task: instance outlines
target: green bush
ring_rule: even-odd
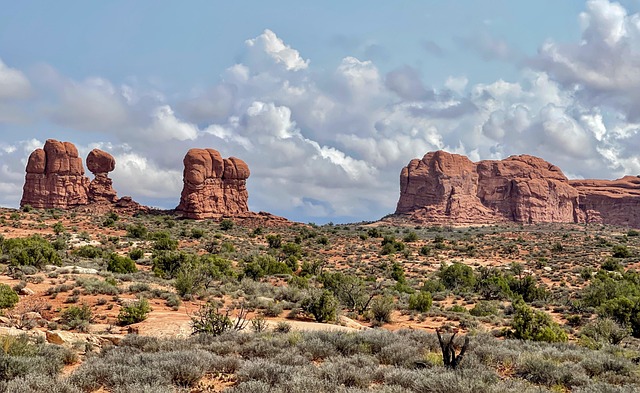
[[[80,257],[84,258],[93,259],[102,256],[104,250],[101,248],[90,245],[85,245],[78,248],[73,251],[73,254],[77,255]]]
[[[383,296],[378,296],[374,298],[371,302],[370,310],[371,316],[372,321],[376,324],[389,323],[391,322],[391,314],[395,308],[394,303],[393,297],[389,295]]]
[[[7,255],[10,264],[16,266],[32,266],[41,268],[48,264],[57,265],[61,265],[61,257],[51,243],[38,235],[34,235],[27,238],[22,238],[6,239],[1,243],[3,254]]]
[[[513,330],[511,333],[515,338],[519,339],[536,341],[557,342],[566,342],[568,338],[567,334],[563,331],[559,325],[552,320],[551,316],[541,311],[535,310],[525,304],[521,301],[514,304],[514,308],[515,312],[511,326]]]
[[[282,244],[282,239],[280,234],[270,234],[266,236],[266,239],[268,243],[269,248],[274,249],[280,248]]]
[[[78,329],[82,331],[86,331],[90,322],[92,318],[92,312],[89,306],[85,304],[81,306],[71,306],[65,310],[61,314],[61,322],[65,325],[70,329]]]
[[[494,315],[498,315],[500,311],[497,304],[492,301],[479,301],[469,312],[470,314],[477,317],[482,317]]]
[[[154,253],[152,268],[155,274],[166,279],[175,278],[177,273],[183,265],[188,265],[189,263],[193,263],[197,256],[180,251],[181,252],[169,251],[162,251]]]
[[[465,289],[472,288],[476,282],[476,278],[471,267],[458,262],[447,265],[443,264],[438,273],[440,279],[443,285],[448,289],[454,290],[457,289]]]
[[[421,291],[409,296],[408,305],[410,310],[414,310],[420,312],[425,312],[429,311],[432,305],[432,298],[430,292]]]
[[[626,246],[622,245],[614,245],[612,249],[613,254],[611,255],[615,258],[628,258],[632,256],[631,252]]]
[[[143,250],[138,248],[134,248],[129,252],[129,256],[132,260],[136,261],[140,259],[144,256],[144,252]]]
[[[4,284],[0,284],[0,309],[9,309],[14,307],[19,301],[19,297],[13,289],[8,285]]]
[[[146,238],[146,237],[148,233],[148,229],[142,224],[137,224],[135,225],[131,225],[127,227],[127,236],[133,238],[142,239]]]
[[[120,311],[117,318],[118,325],[123,326],[133,324],[144,321],[151,310],[148,302],[145,298],[141,298],[136,301],[132,302],[121,307]]]
[[[136,272],[137,270],[135,263],[133,260],[127,257],[120,256],[115,253],[111,253],[107,259],[107,270],[114,273],[118,273],[123,274]]]
[[[278,261],[272,255],[253,255],[251,258],[243,263],[243,272],[244,276],[256,280],[262,277],[279,274],[287,274],[292,275],[292,268],[286,264],[288,263]]]
[[[233,228],[234,227],[234,223],[232,220],[228,219],[223,219],[220,223],[220,229],[226,231],[227,231]]]
[[[314,316],[315,320],[318,322],[325,322],[336,319],[336,315],[338,303],[337,301],[331,292],[327,290],[323,290],[320,294],[312,293],[301,302],[301,308],[306,312]]]

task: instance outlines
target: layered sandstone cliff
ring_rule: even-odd
[[[245,162],[235,157],[223,159],[218,151],[211,149],[190,149],[184,158],[184,172],[183,180],[184,184],[179,205],[175,210],[185,217],[194,219],[215,218],[223,216],[236,216],[248,212],[248,193],[246,187],[246,181],[250,174],[249,168]]]
[[[628,177],[614,181],[569,181],[559,168],[539,158],[527,155],[513,156],[503,160],[488,160],[475,163],[463,156],[442,151],[427,153],[421,160],[414,159],[402,170],[400,178],[400,197],[395,214],[406,216],[415,221],[441,223],[474,223],[479,224],[510,221],[520,223],[565,222],[595,222],[619,225],[640,226],[640,178]]]

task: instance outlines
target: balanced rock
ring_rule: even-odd
[[[71,143],[48,139],[45,144],[43,149],[37,149],[29,156],[26,172],[25,184],[23,188],[23,195],[20,206],[29,205],[36,208],[68,208],[87,204],[89,200],[87,192],[90,179],[84,176],[82,161],[75,146]]]
[[[86,158],[87,168],[94,174],[95,178],[90,182],[88,192],[89,198],[91,202],[105,202],[114,203],[118,201],[117,194],[112,185],[112,181],[107,174],[115,169],[115,158],[108,153],[98,149],[93,149]]]
[[[180,203],[176,210],[185,217],[197,219],[214,218],[225,216],[231,216],[248,212],[246,180],[251,174],[246,162],[234,157],[223,159],[218,151],[211,149],[190,149],[184,158],[183,188]]]
[[[513,156],[501,161],[486,160],[475,163],[464,156],[439,151],[426,154],[421,160],[414,159],[402,170],[400,178],[401,191],[396,214],[408,215],[414,220],[426,222],[484,223],[510,221],[521,223],[559,222],[575,222],[579,219],[577,214],[579,194],[559,168],[539,158],[527,155]]]

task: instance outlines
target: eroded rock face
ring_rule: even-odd
[[[63,209],[81,207],[85,206],[94,211],[107,211],[114,207],[132,211],[144,208],[126,197],[118,199],[108,174],[115,169],[115,158],[108,153],[96,148],[90,152],[86,161],[88,169],[94,174],[95,178],[91,181],[84,174],[82,160],[78,155],[77,149],[71,142],[60,142],[49,138],[45,144],[44,148],[33,151],[29,158],[26,169],[26,175],[21,206],[28,205],[37,208],[59,208]]]
[[[578,190],[580,197],[580,210],[582,214],[582,220],[589,223],[598,223],[628,226],[640,228],[640,177],[636,176],[626,176],[620,179],[614,180],[571,180],[570,184]]]
[[[176,210],[185,217],[197,219],[212,218],[224,216],[232,216],[248,212],[246,181],[250,174],[249,168],[245,162],[235,157],[223,159],[218,151],[211,149],[190,149],[184,158],[183,188],[180,203]]]
[[[521,223],[559,222],[579,222],[579,192],[570,183],[559,168],[539,158],[527,155],[513,156],[501,161],[481,161],[476,164],[464,156],[439,151],[426,154],[421,160],[414,159],[402,170],[400,178],[401,193],[395,214],[405,214],[418,221],[427,222],[481,223],[511,221]]]
[[[115,158],[108,153],[98,149],[93,149],[86,158],[87,168],[95,175],[94,180],[90,181],[88,192],[90,202],[105,202],[114,203],[118,201],[117,194],[112,185],[112,181],[107,174],[115,169]]]
[[[21,206],[28,205],[37,208],[66,208],[83,205],[89,202],[88,192],[89,179],[84,176],[82,161],[75,146],[68,142],[61,142],[50,139],[45,142],[44,149],[37,149],[30,155],[26,170],[26,175]]]

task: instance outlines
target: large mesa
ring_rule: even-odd
[[[413,159],[400,173],[400,197],[395,213],[418,222],[477,224],[501,222],[533,223],[552,222],[593,222],[640,227],[640,179],[630,176],[614,181],[569,181],[558,167],[540,158],[526,155],[512,156],[502,160],[487,160],[474,163],[464,156],[439,151],[427,153],[422,159]]]
[[[224,216],[232,216],[248,212],[248,193],[246,187],[246,181],[250,175],[249,166],[243,161],[234,157],[223,159],[218,151],[213,149],[190,149],[183,159],[184,167],[183,180],[184,184],[179,205],[176,210],[185,217],[195,219],[216,218]]]

